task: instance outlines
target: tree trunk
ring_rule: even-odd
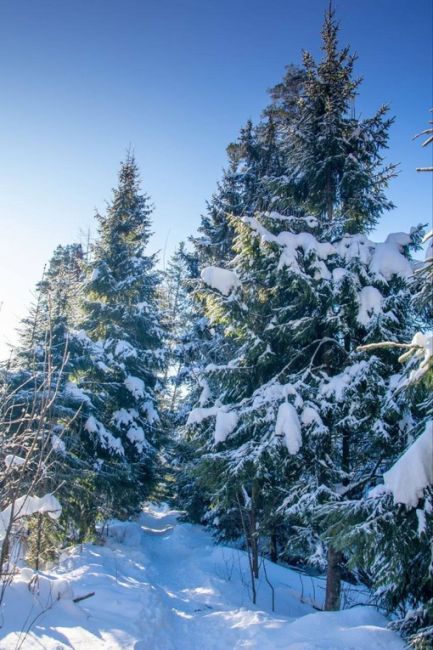
[[[342,433],[342,470],[348,475],[350,470],[350,444],[351,434],[350,430],[346,429]],[[347,486],[349,482],[349,476],[345,476],[342,481],[343,485]]]
[[[342,438],[342,470],[348,475],[350,470],[351,458],[350,459],[351,445],[351,431],[348,427],[343,431]],[[350,335],[346,334],[344,338],[344,345],[346,353],[349,355],[352,347]],[[348,485],[349,479],[347,475],[342,481],[343,485]]]
[[[272,562],[276,563],[278,559],[277,538],[277,536],[275,530],[272,532],[270,536],[270,558]]]
[[[334,611],[340,609],[341,593],[341,569],[340,565],[342,560],[342,554],[340,551],[336,551],[331,545],[328,550],[327,580],[326,583],[325,611]]]
[[[258,533],[257,529],[256,508],[257,485],[254,480],[252,488],[251,502],[250,517],[250,527],[251,545],[252,563],[253,571],[255,579],[258,579],[259,575],[259,567],[258,544]]]
[[[180,373],[182,366],[182,364],[180,360],[177,369],[175,381],[174,385],[174,389],[170,405],[170,412],[173,413],[176,401],[178,389],[178,382]]]
[[[328,221],[332,222],[333,218],[334,206],[334,193],[331,179],[328,179],[328,181],[326,187],[326,192],[327,196],[326,203],[326,209]]]
[[[36,548],[35,567],[35,571],[38,572],[40,567],[40,561],[42,542],[42,529],[43,523],[42,519],[42,515],[39,511],[37,518],[37,533]]]
[[[252,541],[252,552],[253,570],[254,576],[256,580],[259,578],[259,564],[258,549],[257,536],[253,534]]]

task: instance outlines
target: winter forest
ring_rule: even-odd
[[[397,166],[384,161],[393,115],[377,96],[378,112],[359,116],[355,100],[364,87],[356,72],[356,55],[341,43],[338,16],[330,6],[323,19],[320,58],[304,50],[302,66],[287,65],[283,79],[271,89],[259,122],[248,121],[227,149],[226,165],[196,232],[179,245],[164,269],[148,243],[157,224],[133,148],[126,149],[107,208],[97,214],[95,236],[88,242],[57,246],[47,264],[9,357],[0,365],[0,648],[135,648],[139,650],[178,650],[247,648],[314,650],[433,648],[433,438],[432,419],[433,350],[431,297],[433,273],[431,214],[405,232],[391,232],[380,243],[369,237],[383,215],[394,207],[387,194],[388,182],[398,174]],[[433,135],[427,105],[424,124],[413,126],[416,147],[432,148]],[[412,170],[430,184],[433,169]]]

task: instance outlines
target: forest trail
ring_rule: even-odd
[[[317,612],[311,604],[320,603],[323,597],[323,580],[307,578],[294,571],[266,562],[267,575],[275,591],[275,612],[271,611],[271,590],[263,574],[258,583],[258,606],[252,605],[249,592],[247,556],[244,552],[215,544],[209,534],[200,527],[178,521],[179,513],[164,506],[151,505],[144,510],[136,522],[111,521],[104,531],[105,543],[101,546],[88,544],[72,549],[62,557],[60,568],[40,575],[38,593],[31,594],[28,587],[30,571],[26,568],[12,587],[3,610],[0,637],[0,649],[93,650],[223,650],[247,648],[267,650],[402,650],[404,645],[398,636],[385,628],[386,620],[371,607],[355,607],[339,613]],[[95,595],[75,605],[71,597],[91,593]],[[18,633],[27,627],[30,633],[25,636]]]

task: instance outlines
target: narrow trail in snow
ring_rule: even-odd
[[[142,513],[140,524],[147,537],[145,544],[147,554],[150,560],[147,575],[153,586],[153,603],[158,611],[165,611],[164,626],[170,630],[165,647],[177,650],[187,650],[205,648],[210,650],[243,646],[246,624],[251,625],[253,618],[261,619],[259,614],[240,610],[239,605],[245,601],[250,604],[246,585],[242,585],[245,593],[241,597],[238,583],[236,586],[233,605],[231,606],[229,573],[233,573],[233,567],[221,566],[219,552],[221,547],[216,547],[211,543],[208,535],[195,526],[187,524],[176,525],[177,512],[156,516],[155,511]],[[144,635],[148,637],[137,649],[148,650],[149,635]],[[233,618],[235,626],[228,624]]]

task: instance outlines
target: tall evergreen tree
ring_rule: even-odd
[[[387,337],[410,336],[413,323],[407,278],[412,275],[409,250],[419,245],[419,231],[409,235],[390,235],[384,243],[376,245],[364,236],[385,208],[391,207],[383,192],[394,167],[382,168],[382,149],[386,145],[388,126],[384,108],[371,120],[359,121],[349,114],[359,82],[352,79],[354,60],[347,49],[337,51],[337,27],[332,10],[326,14],[323,32],[324,61],[317,65],[309,54],[305,55],[306,77],[294,124],[285,128],[284,148],[287,167],[279,182],[272,181],[268,206],[300,205],[293,215],[270,212],[254,218],[261,183],[256,184],[241,218],[231,217],[231,225],[236,234],[233,255],[220,267],[210,266],[202,270],[203,290],[201,295],[210,324],[220,328],[233,353],[230,359],[220,357],[205,369],[206,393],[189,416],[189,429],[203,458],[193,464],[193,472],[206,498],[201,505],[204,520],[211,516],[220,535],[238,536],[246,517],[250,523],[249,546],[257,557],[257,535],[279,525],[292,531],[285,552],[308,561],[321,561],[328,571],[326,609],[339,608],[344,556],[324,537],[319,515],[325,504],[336,503],[361,492],[387,460],[403,447],[408,425],[403,405],[389,402],[390,386],[398,366],[395,354],[389,352],[366,358],[357,351],[358,345]],[[260,169],[260,148],[249,154],[254,169]],[[251,126],[246,133],[250,153],[253,141]],[[277,444],[279,438],[286,442],[286,450]],[[292,486],[283,500],[284,485]],[[326,558],[323,544],[329,543]],[[304,216],[307,209],[316,216]]]
[[[107,478],[104,484],[108,512],[123,514],[133,511],[148,493],[155,476],[159,428],[158,395],[165,364],[165,353],[162,347],[164,338],[162,319],[157,300],[159,276],[155,269],[155,256],[145,254],[151,234],[150,216],[152,211],[148,197],[140,193],[138,170],[134,157],[129,153],[120,170],[119,181],[105,215],[96,215],[99,223],[98,237],[93,247],[88,279],[84,288],[84,317],[78,337],[83,347],[83,367],[77,383],[90,394],[96,412],[88,418],[85,425],[99,456],[99,464]]]

